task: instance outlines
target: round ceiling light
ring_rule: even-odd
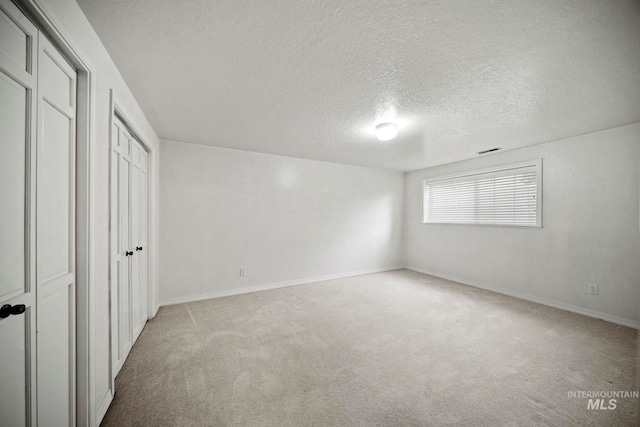
[[[398,126],[394,123],[382,123],[377,125],[375,129],[376,137],[381,141],[387,141],[395,138],[398,132]]]

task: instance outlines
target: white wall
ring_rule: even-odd
[[[399,173],[316,161],[175,142],[162,141],[160,169],[160,301],[164,304],[244,291],[263,286],[302,282],[314,278],[403,266],[402,244],[403,174]],[[246,276],[240,277],[239,268],[246,269]]]
[[[93,176],[94,180],[91,184],[94,216],[90,218],[91,233],[93,238],[94,253],[89,255],[92,262],[93,274],[92,303],[95,317],[93,346],[95,358],[92,362],[94,374],[91,398],[94,412],[92,421],[78,420],[79,426],[87,423],[96,424],[99,409],[105,410],[111,398],[111,384],[109,364],[109,214],[109,152],[110,89],[114,90],[122,108],[129,114],[128,118],[135,126],[143,140],[150,144],[156,155],[151,169],[157,170],[158,139],[101,42],[77,4],[74,0],[25,0],[28,9],[41,9],[59,32],[91,67],[94,74],[95,83],[92,104],[93,111],[91,118],[92,137],[91,142]],[[157,177],[152,171],[151,181],[151,203],[156,205]],[[150,257],[152,265],[157,264],[154,254],[158,247],[152,247]],[[157,280],[157,273],[152,270],[151,281]],[[153,224],[152,236],[157,233],[156,225]]]
[[[638,325],[637,303],[640,298],[640,234],[638,228],[639,191],[640,123],[517,150],[489,155],[466,161],[407,173],[405,183],[406,263],[410,268],[462,282],[585,312],[630,325]],[[463,225],[421,224],[421,179],[528,160],[543,158],[543,229],[532,229]],[[600,296],[587,295],[587,283],[597,283],[600,287]]]

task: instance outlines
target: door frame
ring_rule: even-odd
[[[76,44],[63,30],[63,26],[50,4],[45,0],[14,0],[14,4],[24,12],[49,39],[66,59],[77,70],[76,115],[76,142],[75,235],[76,257],[75,263],[76,291],[75,309],[76,313],[76,357],[74,405],[75,413],[70,414],[76,425],[95,426],[97,422],[93,383],[95,376],[95,359],[94,336],[95,315],[93,293],[95,278],[95,240],[93,223],[95,215],[95,162],[94,147],[95,139],[92,119],[95,115],[95,98],[96,90],[95,69],[76,48]]]
[[[111,255],[111,248],[112,240],[111,236],[112,170],[111,166],[114,122],[116,118],[124,124],[133,137],[147,153],[146,165],[147,169],[147,216],[146,229],[148,254],[147,255],[147,302],[147,320],[153,318],[157,312],[155,281],[153,275],[156,243],[155,239],[156,235],[153,231],[156,223],[156,213],[154,200],[155,196],[155,176],[156,172],[155,163],[157,154],[149,140],[135,123],[131,120],[131,116],[123,106],[114,90],[110,88],[109,129],[109,236],[109,323],[110,327],[109,334],[109,375],[111,391],[115,394],[115,376],[113,370],[113,330],[117,328],[111,315],[113,304],[117,303],[111,293],[112,286]]]

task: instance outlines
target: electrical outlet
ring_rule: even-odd
[[[240,276],[245,276],[245,270],[244,268],[240,268],[239,273]]]
[[[599,295],[599,288],[597,284],[589,284],[588,291],[590,295]]]

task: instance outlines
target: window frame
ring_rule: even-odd
[[[421,185],[422,200],[421,209],[421,224],[444,225],[473,226],[514,228],[533,229],[539,229],[543,228],[543,203],[542,199],[543,177],[543,158],[533,159],[534,160],[506,164],[494,167],[472,170],[458,173],[421,178]],[[478,177],[480,180],[482,175],[492,174],[530,167],[536,168],[536,223],[531,225],[515,224],[495,224],[476,222],[457,222],[435,221],[427,221],[426,199],[427,184],[469,177]]]

